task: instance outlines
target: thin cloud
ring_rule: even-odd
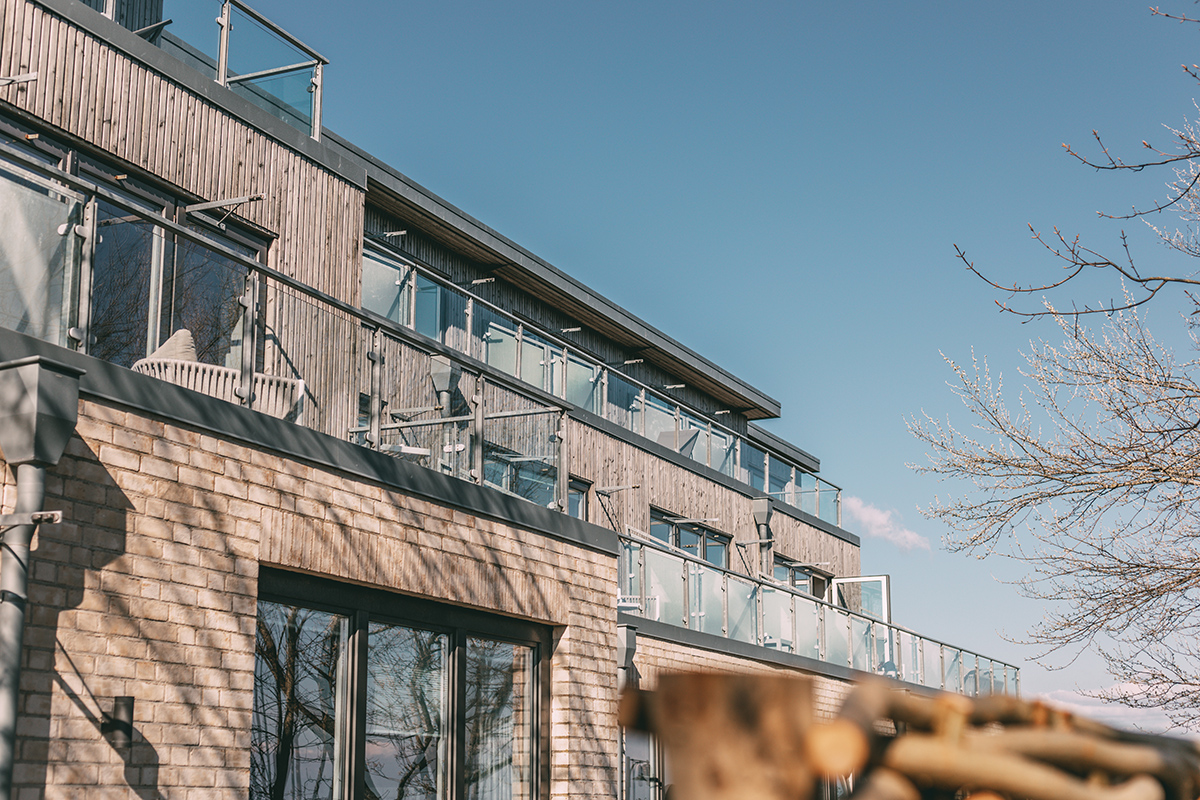
[[[902,526],[894,517],[894,512],[877,508],[856,497],[850,496],[843,498],[842,507],[857,523],[857,528],[868,536],[885,540],[905,551],[916,549],[931,550],[929,539]]]

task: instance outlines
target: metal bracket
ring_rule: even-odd
[[[62,522],[62,511],[51,511],[31,512],[0,515],[0,529],[22,525],[43,524],[57,524]]]

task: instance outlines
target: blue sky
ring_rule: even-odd
[[[953,242],[1008,281],[1053,271],[1026,228],[1061,226],[1109,249],[1120,226],[1098,223],[1096,210],[1119,211],[1163,197],[1165,175],[1097,174],[1063,153],[1064,141],[1087,149],[1096,128],[1115,151],[1136,155],[1143,139],[1166,147],[1169,125],[1195,115],[1196,86],[1179,68],[1196,60],[1199,29],[1155,18],[1140,3],[930,2],[797,3],[627,2],[386,3],[255,0],[254,6],[328,57],[325,116],[327,126],[694,349],[783,401],[784,416],[767,427],[822,458],[822,475],[934,546],[907,551],[864,535],[863,572],[892,574],[895,619],[921,632],[1023,663],[1034,653],[1009,641],[1039,619],[1043,609],[993,578],[1015,578],[1014,565],[947,554],[937,546],[944,531],[918,513],[939,488],[904,465],[923,460],[923,449],[906,431],[905,418],[922,412],[963,421],[941,354],[966,361],[974,350],[1017,387],[1019,352],[1034,338],[1062,339],[1051,323],[1024,324],[995,312],[992,293],[954,258]],[[1025,694],[1070,692],[1107,683],[1094,660],[1086,656],[1059,673],[1028,666],[1023,677]],[[1126,224],[1145,262],[1171,260],[1139,222]],[[1165,330],[1177,330],[1180,304],[1169,300],[1151,312]],[[1110,286],[1087,286],[1092,301],[1118,293]]]

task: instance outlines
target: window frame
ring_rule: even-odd
[[[691,557],[723,570],[732,571],[731,549],[733,545],[733,537],[696,523],[680,523],[676,521],[681,516],[651,506],[650,513],[650,537],[663,541],[652,534],[656,524],[667,525],[670,529],[668,545],[677,551],[685,553]],[[700,536],[700,549],[698,554],[680,543],[680,530]],[[721,546],[724,551],[724,563],[716,563],[710,560],[707,553],[710,542]]]
[[[554,637],[550,626],[384,590],[343,583],[329,579],[267,567],[260,568],[258,600],[299,606],[349,617],[346,660],[348,677],[345,702],[347,720],[343,745],[342,796],[333,800],[343,800],[365,796],[368,627],[373,622],[396,624],[447,635],[450,642],[447,663],[449,682],[446,712],[448,716],[448,766],[446,800],[464,800],[465,740],[463,729],[466,712],[466,666],[465,649],[467,638],[475,637],[533,648],[532,670],[531,799],[548,800],[550,787],[551,671]]]

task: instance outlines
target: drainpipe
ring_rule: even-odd
[[[436,395],[441,417],[446,418],[452,416],[451,408],[453,392],[461,376],[461,368],[447,357],[438,355],[430,358],[430,375]],[[454,466],[458,457],[454,449],[457,444],[457,439],[451,435],[451,432],[444,423],[441,427],[441,452],[438,457],[441,472],[455,474]],[[482,438],[483,431],[479,430],[478,435]]]
[[[38,355],[0,364],[0,450],[17,478],[17,498],[15,513],[0,517],[3,540],[0,556],[0,800],[11,800],[24,625],[26,611],[31,542],[37,523],[62,518],[56,513],[44,513],[46,469],[57,464],[75,428],[77,418],[79,379],[85,371]]]
[[[759,497],[753,499],[752,511],[757,531],[757,537],[760,550],[760,562],[759,567],[760,575],[769,577],[773,574],[772,551],[773,537],[769,523],[773,510],[771,499],[767,497]]]

